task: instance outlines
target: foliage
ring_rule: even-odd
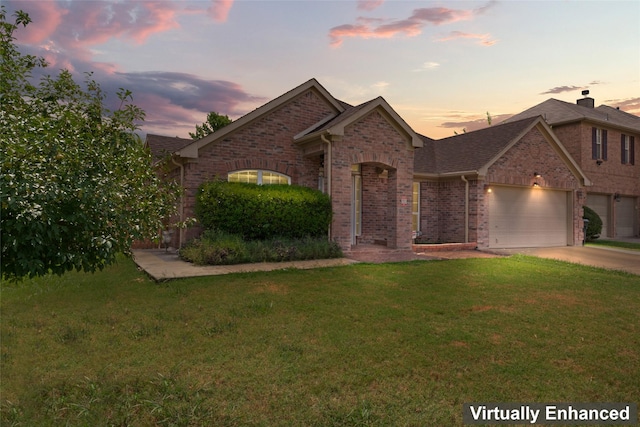
[[[126,259],[97,274],[74,273],[1,284],[0,358],[2,365],[0,425],[9,426],[463,426],[461,403],[508,401],[578,401],[637,402],[640,395],[640,333],[640,289],[638,276],[552,260],[515,256],[497,258],[354,265],[317,269],[246,273],[185,279],[154,283]]]
[[[218,231],[205,231],[199,239],[192,240],[180,250],[180,257],[185,260],[200,265],[226,265],[244,263],[295,261],[296,260],[326,259],[342,257],[342,252],[337,243],[327,240],[326,237],[314,238],[309,237],[296,239],[288,238],[276,238],[265,240],[244,241],[240,236]]]
[[[584,206],[584,213],[583,218],[589,220],[586,231],[585,237],[586,241],[591,241],[599,238],[602,231],[602,221],[599,215],[592,209],[587,206]]]
[[[222,115],[215,112],[208,113],[206,121],[201,125],[196,125],[196,131],[193,133],[189,131],[189,135],[195,140],[200,139],[224,127],[233,121],[226,115]]]
[[[143,119],[145,112],[131,104],[132,92],[122,89],[117,93],[121,106],[114,112],[104,106],[105,95],[96,81],[87,73],[84,87],[75,82],[71,73],[63,69],[57,77],[43,76],[37,85],[31,82],[33,72],[47,65],[43,59],[20,54],[15,44],[14,31],[30,22],[29,15],[17,11],[15,23],[6,22],[6,14],[3,7],[0,12],[0,31],[2,54],[0,85],[0,126],[2,130],[0,166],[1,204],[2,276],[8,278],[44,275],[50,272],[61,274],[72,269],[94,271],[114,262],[117,252],[127,253],[133,240],[156,237],[161,218],[173,211],[170,194],[152,170],[150,154],[146,152],[140,139],[134,132],[137,128],[136,122]]]
[[[195,209],[196,217],[205,229],[213,229],[241,235],[245,239],[256,240],[278,237],[286,237],[299,238],[309,236],[316,237],[326,235],[332,217],[331,202],[329,196],[317,190],[295,185],[263,185],[240,183],[231,183],[223,181],[213,181],[201,185],[198,192]]]

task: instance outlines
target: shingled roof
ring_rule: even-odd
[[[483,129],[454,136],[435,141],[423,136],[423,148],[415,149],[414,164],[414,172],[425,174],[448,174],[477,172],[487,165],[538,122],[541,118],[537,116],[492,126]]]
[[[152,134],[147,134],[145,142],[145,146],[149,147],[154,161],[157,161],[192,143],[193,139],[188,139],[176,137],[171,137]]]
[[[551,98],[516,115],[504,122],[510,122],[520,120],[527,117],[542,116],[549,125],[559,125],[586,120],[607,126],[612,126],[625,128],[636,132],[640,132],[640,117],[636,116],[608,106],[602,105],[596,108],[592,108]]]

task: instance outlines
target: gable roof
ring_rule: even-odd
[[[332,96],[316,79],[312,78],[306,82],[294,88],[282,95],[270,101],[215,132],[206,136],[179,150],[177,154],[182,157],[197,158],[199,149],[217,140],[220,140],[229,134],[241,128],[264,115],[281,106],[310,89],[314,90],[334,108],[336,114],[326,119],[331,119],[348,108],[348,104],[339,101]]]
[[[153,161],[157,161],[194,142],[193,139],[189,139],[176,137],[171,137],[153,134],[147,134],[145,140],[145,147],[149,148],[151,152]]]
[[[322,134],[328,133],[332,135],[344,135],[344,131],[347,126],[355,122],[376,110],[382,113],[397,130],[407,136],[413,147],[423,147],[423,140],[395,111],[387,102],[385,99],[380,96],[376,98],[354,107],[350,106],[336,116],[327,121],[322,121],[298,134],[294,138],[295,142],[302,143],[317,138]]]
[[[464,175],[469,174],[486,175],[488,168],[501,157],[527,133],[536,126],[541,131],[550,144],[563,159],[574,175],[585,185],[591,185],[589,180],[575,161],[557,138],[541,116],[536,116],[488,127],[477,131],[469,132],[435,141],[424,137],[424,147],[415,151],[414,162],[414,174],[439,177]]]
[[[524,118],[538,116],[543,116],[547,123],[554,126],[586,120],[600,125],[619,127],[636,132],[640,132],[640,117],[603,105],[596,108],[592,108],[551,98],[516,115],[504,121],[509,122],[520,120]]]
[[[520,120],[515,122],[496,125],[475,131],[465,133],[430,142],[427,146],[429,151],[422,149],[416,150],[414,164],[415,173],[440,174],[445,174],[469,172],[477,172],[484,167],[501,152],[514,143],[536,123],[540,118],[534,117]]]

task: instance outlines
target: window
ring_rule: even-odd
[[[632,136],[622,134],[621,139],[621,160],[622,164],[627,164],[634,165],[635,150],[634,143],[635,138]]]
[[[597,160],[607,160],[607,130],[593,127],[592,130],[592,159]]]
[[[362,185],[361,164],[354,164],[351,166],[352,180],[352,225],[353,229],[352,232],[353,236],[361,236],[362,232]]]
[[[251,183],[263,185],[272,184],[290,184],[290,178],[286,175],[275,172],[260,170],[242,170],[240,171],[232,172],[228,174],[228,182],[236,182]]]
[[[420,182],[413,182],[412,193],[412,230],[416,236],[420,230]]]

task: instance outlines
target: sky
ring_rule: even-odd
[[[437,139],[487,126],[487,114],[494,124],[550,98],[574,103],[587,88],[597,105],[606,104],[640,116],[640,1],[545,0],[427,1],[384,0],[200,0],[196,1],[90,0],[2,0],[10,21],[15,10],[28,12],[33,22],[15,33],[20,51],[45,57],[49,63],[48,74],[67,68],[81,81],[89,70],[115,103],[115,93],[120,87],[133,91],[133,102],[147,112],[141,132],[188,138],[211,110],[236,119],[314,77],[336,98],[355,106],[381,95],[416,132]]]

